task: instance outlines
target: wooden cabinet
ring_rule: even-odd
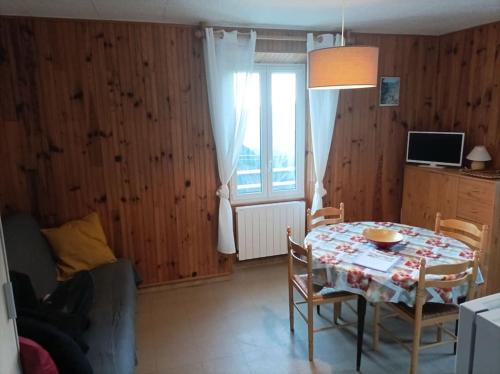
[[[487,180],[464,175],[455,169],[436,169],[407,165],[405,169],[403,199],[401,214],[401,222],[410,225],[434,229],[435,217],[437,212],[441,211],[443,218],[457,218],[481,225],[486,223],[490,228],[490,235],[487,249],[480,257],[482,273],[485,279],[485,283],[481,288],[481,295],[500,292],[500,180]]]

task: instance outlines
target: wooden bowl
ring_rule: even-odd
[[[363,231],[363,236],[368,240],[375,244],[378,248],[383,249],[387,249],[400,242],[404,239],[403,235],[394,230],[384,229],[374,229],[368,228]]]

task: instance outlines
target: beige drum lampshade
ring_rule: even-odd
[[[308,77],[308,87],[312,89],[347,89],[377,87],[378,59],[379,50],[377,47],[365,46],[342,46],[319,49],[309,52],[308,61],[309,72]]]

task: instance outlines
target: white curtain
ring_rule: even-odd
[[[326,169],[334,128],[339,94],[339,90],[335,90],[323,89],[319,90],[309,90],[309,105],[311,129],[312,146],[314,162],[315,180],[316,178],[314,193],[311,210],[314,211],[323,207],[322,197],[326,195],[326,191],[323,185],[323,180]],[[310,32],[307,36],[307,51],[341,45],[341,35],[324,34],[315,38]]]
[[[233,232],[233,219],[229,196],[228,184],[236,168],[241,149],[246,127],[247,108],[245,93],[254,65],[256,34],[253,30],[249,36],[238,37],[237,31],[229,32],[222,32],[222,36],[215,36],[212,28],[205,28],[204,52],[210,113],[216,148],[219,175],[221,184],[216,193],[220,200],[219,210],[218,251],[225,254],[235,253],[235,244]]]

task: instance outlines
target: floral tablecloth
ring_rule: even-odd
[[[305,243],[313,246],[313,256],[314,282],[324,286],[323,292],[328,292],[332,289],[347,291],[363,295],[368,301],[375,302],[381,301],[398,303],[403,302],[410,306],[414,306],[416,293],[416,284],[418,279],[420,258],[425,256],[427,266],[446,264],[460,263],[473,258],[473,251],[463,243],[454,239],[436,234],[432,231],[426,229],[388,222],[354,222],[319,227],[312,230],[305,238]],[[367,228],[382,228],[391,229],[403,234],[404,240],[384,253],[397,256],[399,260],[387,271],[383,272],[354,264],[357,256],[366,251],[377,251],[376,246],[365,239],[361,233]],[[438,303],[457,303],[458,298],[466,295],[468,286],[466,284],[450,289],[428,288],[426,301]],[[477,282],[481,283],[482,279],[479,273]]]

